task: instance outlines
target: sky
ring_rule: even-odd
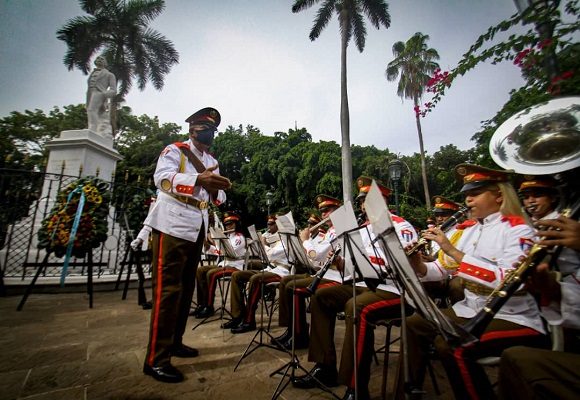
[[[314,141],[334,141],[341,144],[340,121],[340,38],[337,18],[333,18],[317,40],[311,42],[308,38],[319,4],[297,14],[291,12],[292,0],[166,0],[166,9],[150,26],[173,42],[181,60],[165,78],[164,88],[157,92],[150,83],[143,92],[134,87],[125,100],[135,115],[158,116],[161,123],[176,122],[187,132],[185,118],[207,105],[217,108],[222,115],[221,132],[228,126],[253,125],[268,135],[296,127],[307,129]],[[397,97],[397,82],[388,82],[385,76],[386,65],[393,59],[392,46],[397,41],[407,41],[416,31],[429,35],[428,45],[439,52],[442,71],[453,68],[477,38],[491,26],[510,17],[517,11],[512,0],[389,0],[391,27],[376,30],[367,19],[366,49],[360,54],[353,42],[349,46],[347,63],[351,144],[375,147],[404,155],[418,152],[418,139],[412,101]],[[88,78],[79,70],[70,71],[63,65],[66,44],[56,38],[56,31],[73,17],[85,15],[76,0],[0,0],[0,119],[8,116],[10,112],[40,109],[47,112],[55,106],[84,103]],[[473,147],[471,136],[480,130],[481,122],[493,117],[509,97],[509,91],[523,85],[518,68],[508,62],[496,66],[484,64],[457,80],[434,111],[421,120],[426,152],[431,154],[450,143],[463,150]]]

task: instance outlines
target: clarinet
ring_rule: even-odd
[[[454,226],[466,215],[468,211],[468,207],[462,207],[441,225],[440,228],[444,233]],[[421,237],[415,245],[409,249],[406,253],[407,256],[411,256],[424,248],[431,242],[423,237]]]
[[[477,338],[481,336],[495,315],[517,290],[520,286],[531,274],[539,264],[543,262],[546,257],[559,251],[559,246],[552,246],[550,247],[534,244],[531,249],[526,258],[519,263],[515,269],[509,271],[501,282],[492,292],[489,296],[484,307],[471,319],[463,326],[464,330],[471,334]],[[572,209],[566,209],[561,213],[565,216],[576,215],[580,206],[580,202],[578,200]]]
[[[337,247],[332,256],[328,258],[326,262],[323,266],[314,277],[314,278],[310,285],[306,289],[307,293],[314,294],[317,288],[327,271],[338,256],[341,251],[341,247]]]

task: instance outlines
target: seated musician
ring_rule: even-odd
[[[315,277],[308,273],[288,275],[282,279],[279,286],[279,325],[287,328],[285,332],[272,340],[272,344],[290,350],[293,342],[291,317],[294,313],[294,325],[295,349],[307,348],[309,344],[309,327],[307,323],[305,299],[311,294],[305,289],[310,286]],[[313,231],[312,227],[316,226],[321,220],[317,217],[310,217],[308,227],[300,232],[300,238],[307,255],[315,266],[321,266],[325,263],[332,248],[331,242],[336,236],[332,221],[327,217],[341,205],[340,200],[327,195],[322,194],[315,197],[315,204],[328,228],[324,233]],[[319,287],[339,284],[341,280],[340,273],[327,273],[327,277],[321,280]]]
[[[358,399],[365,400],[370,398],[368,387],[372,357],[374,353],[374,323],[382,319],[396,318],[400,316],[400,301],[399,290],[388,276],[383,282],[379,284],[376,291],[371,291],[363,281],[356,284],[356,298],[353,298],[353,290],[352,283],[318,288],[311,298],[311,336],[308,359],[316,364],[309,374],[295,379],[293,385],[298,388],[312,388],[318,385],[317,380],[327,386],[335,386],[339,383],[348,386],[343,399],[355,399],[355,364],[356,362]],[[370,226],[361,230],[362,241],[369,259],[375,269],[387,270],[386,258],[376,242],[373,242],[374,235]],[[345,311],[346,327],[339,368],[337,373],[337,360],[334,342],[334,331],[337,312]],[[401,217],[391,215],[395,229],[401,241],[405,245],[417,240],[416,232],[412,225]],[[370,188],[372,179],[364,176],[357,179],[357,185],[359,189],[359,196],[366,196]],[[391,190],[379,183],[378,186],[386,201]],[[357,337],[356,357],[354,353],[354,332],[355,328]],[[354,315],[358,322],[354,324]],[[367,220],[363,225],[369,225]]]
[[[425,262],[416,254],[409,259],[418,276],[424,281],[444,279],[450,271],[455,272],[464,280],[464,299],[443,311],[449,318],[461,325],[474,318],[478,322],[489,297],[530,245],[534,230],[527,225],[514,189],[508,182],[509,173],[475,165],[461,164],[455,168],[456,174],[463,184],[461,191],[465,196],[466,205],[470,208],[471,219],[457,226],[456,232],[449,238],[437,227],[424,234],[424,238],[437,242],[441,250],[435,262]],[[478,324],[471,330],[478,336],[483,331],[477,342],[462,346],[453,346],[442,336],[433,323],[416,314],[406,319],[408,364],[410,368],[410,381],[405,386],[400,367],[396,396],[403,399],[406,390],[420,389],[423,382],[429,349],[433,346],[446,371],[456,399],[492,398],[493,394],[491,386],[482,366],[476,362],[479,358],[500,355],[503,349],[518,344],[540,347],[547,346],[547,338],[537,305],[533,297],[525,291],[518,291],[497,313],[488,325]]]
[[[548,263],[541,263],[533,272],[526,287],[539,298],[542,314],[552,329],[561,330],[563,334],[559,348],[552,350],[516,346],[503,351],[501,358],[499,376],[499,398],[513,400],[526,399],[577,399],[580,388],[580,222],[574,219],[558,215],[552,210],[543,213],[545,218],[536,222],[536,226],[540,229],[536,235],[541,238],[539,245],[558,246],[562,248],[552,268]],[[520,188],[524,193],[523,199],[527,209],[535,220],[538,216],[542,206],[531,208],[534,204],[549,204],[553,202],[540,200],[543,193],[525,193],[525,189],[531,187],[530,183],[523,182]],[[547,193],[550,197],[556,194],[552,191]],[[571,201],[579,201],[576,197]]]
[[[462,280],[454,274],[450,274],[447,280],[424,282],[424,286],[430,297],[432,297],[440,307],[444,307],[449,303],[453,304],[463,299],[463,287]],[[428,228],[440,227],[460,209],[461,205],[451,200],[439,195],[432,197],[433,208],[432,212],[434,217],[434,226]],[[422,257],[426,262],[435,261],[439,250],[439,245],[435,242],[431,242],[429,254]],[[455,225],[449,227],[446,233],[448,237],[452,237]]]
[[[218,278],[231,275],[235,272],[243,268],[244,261],[243,257],[246,250],[246,241],[242,231],[241,220],[239,215],[231,211],[224,214],[223,221],[226,234],[232,247],[239,258],[232,260],[225,258],[217,265],[213,264],[199,266],[196,273],[197,303],[197,307],[192,313],[197,319],[203,319],[213,315],[215,311],[214,306],[215,294],[218,283]],[[220,254],[219,245],[215,245],[218,249],[218,255]]]
[[[265,238],[266,244],[265,249],[269,264],[260,271],[255,269],[248,269],[240,271],[236,271],[232,276],[231,291],[231,309],[232,319],[221,327],[225,329],[230,328],[232,333],[236,334],[248,332],[256,329],[256,321],[255,314],[264,289],[261,285],[265,285],[275,282],[279,282],[282,277],[289,274],[290,267],[283,244],[277,231],[276,216],[270,216],[268,220],[268,231],[272,234]],[[248,304],[245,304],[244,296],[241,289],[247,284],[246,289]],[[274,241],[271,239],[278,239]]]

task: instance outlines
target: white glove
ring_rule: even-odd
[[[141,238],[137,238],[130,243],[130,247],[135,251],[137,251],[141,250],[141,245],[143,244],[143,240]]]

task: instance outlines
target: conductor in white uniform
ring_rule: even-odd
[[[231,188],[230,180],[219,175],[218,162],[208,152],[221,118],[217,110],[208,107],[198,111],[185,120],[189,123],[189,140],[168,145],[160,155],[153,179],[159,191],[156,203],[143,224],[152,228],[152,271],[153,303],[148,347],[143,372],[160,381],[174,383],[184,380],[183,374],[170,363],[172,357],[196,357],[199,353],[197,349],[184,345],[182,342],[194,289],[196,270],[198,266],[208,225],[208,202],[218,205],[225,201],[226,196],[223,190]]]

